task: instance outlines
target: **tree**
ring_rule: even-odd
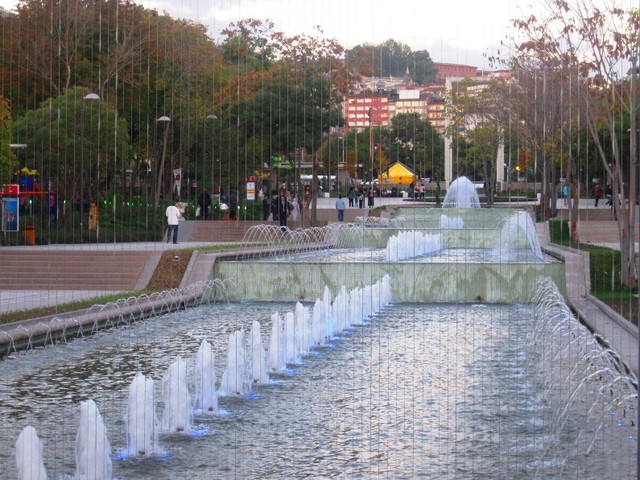
[[[419,84],[424,84],[434,80],[437,70],[428,52],[424,50],[413,52],[409,46],[389,38],[380,44],[376,45],[366,43],[355,47],[346,52],[345,61],[350,70],[358,75],[383,77],[388,76],[402,77],[408,71],[413,81]]]
[[[6,95],[8,89],[13,100],[13,106],[22,112],[28,105],[36,104],[48,97],[60,95],[68,88],[75,84],[87,65],[84,53],[89,50],[92,34],[96,25],[92,20],[94,7],[90,3],[80,0],[45,0],[41,1],[23,0],[16,7],[17,15],[11,15],[1,20],[6,30],[2,44],[4,67],[0,70]]]
[[[252,22],[250,31],[242,31],[242,44],[251,49],[244,54],[252,59],[253,52],[264,51],[273,52],[274,63],[269,71],[254,71],[255,69],[237,69],[240,74],[232,79],[226,87],[218,92],[216,97],[219,106],[218,135],[225,140],[220,149],[227,170],[223,174],[231,188],[240,188],[233,181],[260,170],[264,164],[269,165],[273,156],[281,157],[291,167],[301,149],[310,153],[316,161],[328,161],[331,157],[323,147],[328,146],[327,139],[332,126],[338,126],[342,123],[340,103],[350,86],[350,76],[342,60],[343,48],[334,40],[303,34],[290,37]],[[299,178],[292,182],[300,189],[296,193],[302,204],[301,215],[305,216],[306,199]],[[253,37],[266,34],[264,41]],[[233,43],[228,40],[225,45]]]
[[[400,161],[412,169],[420,177],[438,178],[439,174],[436,168],[442,164],[443,154],[443,141],[439,134],[435,131],[429,122],[420,118],[418,114],[403,114],[395,116],[392,121],[389,129],[384,129],[381,135],[383,144],[389,159],[389,163]]]
[[[11,150],[10,144],[11,142],[11,127],[12,121],[9,103],[5,98],[0,97],[0,186],[9,183],[12,177],[15,173],[18,167],[15,154]]]
[[[107,190],[106,185],[109,178],[114,175],[115,162],[106,159],[127,159],[129,155],[129,139],[126,121],[105,105],[84,100],[87,90],[80,87],[67,89],[65,94],[57,98],[44,101],[38,109],[29,112],[15,122],[12,131],[13,138],[29,138],[28,147],[25,152],[26,163],[39,171],[41,177],[56,190],[65,207],[65,214],[69,213],[70,207],[74,205],[81,207],[88,201],[98,202],[100,194]],[[70,217],[66,214],[63,218],[67,221]],[[98,158],[102,158],[102,162],[98,163]]]
[[[623,284],[634,288],[638,283],[638,273],[636,269],[633,235],[636,219],[638,162],[637,135],[629,135],[629,159],[624,158],[620,135],[626,124],[630,133],[637,132],[638,103],[637,67],[640,56],[640,17],[638,9],[625,10],[614,3],[596,7],[590,0],[551,0],[544,18],[531,17],[517,21],[516,25],[527,39],[520,47],[534,53],[539,58],[570,66],[580,73],[579,80],[584,86],[578,90],[586,111],[586,124],[601,161],[603,169],[612,181],[613,196],[620,242]]]

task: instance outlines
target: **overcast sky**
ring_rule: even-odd
[[[177,18],[187,18],[207,25],[210,34],[219,39],[219,32],[233,21],[246,18],[269,19],[274,22],[276,29],[291,35],[302,33],[313,34],[314,26],[321,25],[325,37],[337,39],[346,49],[364,43],[378,44],[390,38],[406,44],[413,50],[427,50],[434,61],[466,64],[484,68],[489,66],[483,54],[494,55],[500,47],[501,41],[516,33],[511,24],[511,19],[524,17],[541,9],[542,0],[320,0],[135,0],[146,8],[167,12]],[[8,9],[13,8],[18,0],[0,0],[0,5]],[[627,0],[635,4],[639,0]]]

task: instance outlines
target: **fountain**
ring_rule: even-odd
[[[161,424],[161,431],[165,433],[189,433],[191,429],[192,412],[193,408],[191,402],[190,395],[187,386],[187,368],[186,363],[182,358],[178,357],[169,367],[163,378],[164,408]]]
[[[530,215],[523,211],[518,211],[506,220],[502,229],[497,243],[494,248],[494,252],[500,261],[504,261],[509,258],[517,248],[526,248],[530,249],[536,259],[540,261],[544,261],[544,256],[540,247],[533,221]]]
[[[157,421],[155,411],[155,400],[154,383],[153,379],[145,377],[142,373],[138,372],[135,376],[129,387],[129,392],[127,414],[126,418],[127,422],[127,454],[131,457],[142,457],[158,453],[156,450],[157,436]]]
[[[204,339],[201,343],[196,356],[195,383],[195,406],[197,410],[204,412],[214,413],[218,411],[218,401],[216,387],[215,360],[211,344]]]
[[[442,208],[480,208],[480,203],[478,194],[473,183],[466,177],[462,176],[457,178],[450,184],[442,204]]]
[[[286,369],[286,352],[284,348],[284,337],[285,333],[282,318],[278,312],[276,312],[271,315],[271,330],[269,354],[269,365],[268,363],[269,372],[274,373],[283,373]]]
[[[15,455],[17,467],[18,480],[47,480],[47,474],[43,462],[42,447],[42,443],[38,437],[36,430],[30,426],[26,426],[21,432],[16,442],[16,451]]]
[[[251,345],[252,377],[254,384],[265,385],[269,384],[270,380],[268,372],[267,353],[263,345],[259,322],[253,320],[251,332]]]
[[[222,376],[218,394],[222,396],[238,395],[240,396],[249,394],[252,389],[252,382],[244,338],[244,330],[239,330],[229,335],[228,343],[226,367]]]
[[[562,304],[564,271],[561,263],[537,254],[525,216],[511,211],[457,207],[449,210],[447,221],[437,209],[403,209],[385,224],[349,225],[310,233],[299,249],[287,239],[304,234],[281,231],[282,251],[257,258],[219,262],[212,273],[218,281],[234,285],[221,301],[111,330],[107,335],[80,339],[69,345],[78,352],[68,359],[58,352],[49,356],[31,352],[22,372],[0,364],[0,375],[8,392],[21,392],[9,402],[0,402],[0,411],[10,431],[47,413],[52,422],[41,421],[44,433],[62,443],[72,421],[64,414],[77,389],[95,394],[95,403],[112,405],[104,420],[113,445],[127,445],[128,458],[113,461],[114,477],[124,478],[200,478],[367,477],[373,472],[382,477],[471,478],[635,478],[637,392],[635,382],[579,324]],[[162,436],[156,435],[154,381],[137,372],[142,364],[149,376],[165,375],[163,415],[174,400],[181,424],[167,429],[164,414]],[[113,392],[127,389],[123,379],[136,374],[129,390],[126,439],[120,430],[121,416]],[[407,242],[395,252],[412,255],[403,262],[384,257],[387,243],[403,234]],[[44,464],[58,478],[68,471],[71,460],[45,457]],[[36,393],[40,382],[47,384],[47,392],[64,392],[59,398],[42,401]],[[437,238],[436,247],[414,257],[425,238]],[[210,434],[186,437],[172,433],[198,431],[204,421]],[[160,452],[159,440],[171,455],[171,462],[149,457]],[[217,414],[192,416],[188,393],[194,391],[196,411]],[[182,358],[194,358],[193,386]],[[225,352],[226,363],[213,363],[214,352]],[[73,380],[80,376],[86,381],[78,388]],[[272,248],[280,248],[274,232]],[[64,456],[64,447],[51,457]],[[43,376],[58,369],[63,374]],[[72,363],[73,375],[64,369]]]
[[[80,419],[76,442],[76,480],[111,480],[112,474],[111,448],[102,416],[93,400],[88,400],[80,403]]]

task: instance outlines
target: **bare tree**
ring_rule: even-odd
[[[580,74],[580,79],[585,88],[577,89],[586,108],[586,123],[604,169],[612,181],[613,199],[619,235],[622,264],[622,283],[630,288],[638,285],[638,273],[636,268],[633,235],[636,220],[637,174],[637,120],[638,110],[637,87],[637,68],[640,45],[640,17],[637,10],[625,10],[614,2],[596,7],[591,0],[548,0],[548,14],[542,19],[531,17],[516,22],[516,26],[530,39],[522,45],[530,51],[536,52],[539,58],[549,58],[561,64],[573,66]],[[629,157],[627,163],[622,152],[622,132],[629,130]]]

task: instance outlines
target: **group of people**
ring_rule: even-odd
[[[613,206],[612,200],[613,194],[611,185],[607,185],[605,190],[603,193],[602,187],[599,182],[594,186],[594,191],[595,207],[598,207],[599,201],[602,197],[604,193],[607,199],[606,206]]]
[[[424,200],[425,199],[426,187],[424,183],[425,182],[420,183],[420,184],[413,182],[410,184],[410,188],[413,193],[414,199],[420,199]]]
[[[602,186],[598,181],[594,187],[593,194],[594,202],[594,206],[598,208],[600,199],[604,196],[607,198],[606,206],[613,206],[612,200],[613,194],[611,185],[607,185],[605,190],[603,192]],[[569,187],[567,183],[562,184],[562,192],[563,202],[566,206],[568,202],[569,192]]]
[[[280,228],[285,231],[288,227],[288,220],[296,221],[299,213],[299,207],[296,197],[290,200],[284,189],[277,195],[270,198],[260,190],[258,197],[262,203],[262,216],[264,221],[271,219],[279,222]],[[374,189],[365,190],[362,186],[358,188],[352,186],[348,191],[347,196],[349,207],[364,208],[364,201],[366,196],[368,208],[374,208]],[[179,221],[181,214],[174,201],[166,210],[167,224],[166,241],[177,244]],[[205,189],[198,198],[198,207],[196,217],[206,220],[210,218],[211,196]],[[344,211],[346,207],[346,202],[341,194],[336,203],[339,221],[344,221]],[[232,194],[229,198],[229,220],[235,219],[237,207],[236,197]]]
[[[374,190],[370,188],[366,192],[363,186],[355,187],[351,186],[347,192],[348,206],[351,207],[364,208],[365,196],[367,199],[367,205],[370,209],[374,207],[374,199],[375,197]]]
[[[299,205],[295,196],[291,201],[284,190],[281,190],[279,194],[270,199],[269,197],[261,192],[259,196],[260,199],[261,196],[263,220],[268,221],[270,216],[273,221],[278,221],[281,228],[284,231],[287,227],[288,220],[290,217],[292,221],[296,221],[299,213]]]

